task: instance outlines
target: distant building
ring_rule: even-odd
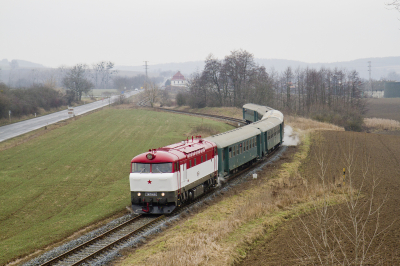
[[[187,87],[187,82],[185,78],[180,72],[179,70],[172,78],[171,81],[171,86],[183,87]]]
[[[387,98],[395,98],[400,97],[400,82],[385,82],[384,89],[384,97]]]

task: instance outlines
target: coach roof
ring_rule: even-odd
[[[205,140],[207,140],[216,143],[218,148],[223,148],[234,144],[240,142],[258,135],[261,133],[259,129],[253,127],[245,126],[240,128],[239,128],[223,133],[205,138]]]

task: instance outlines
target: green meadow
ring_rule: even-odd
[[[128,176],[130,169],[130,160],[135,156],[146,151],[150,148],[156,148],[180,141],[197,133],[192,130],[201,127],[218,132],[223,132],[233,128],[223,123],[195,117],[135,109],[104,109],[71,122],[23,144],[0,152],[0,266],[14,258],[28,254],[40,248],[63,239],[81,228],[101,220],[121,211],[130,204],[130,193]]]

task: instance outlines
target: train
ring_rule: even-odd
[[[243,118],[248,124],[244,126],[222,133],[205,138],[194,136],[178,143],[155,149],[151,149],[147,152],[135,156],[131,161],[131,169],[129,177],[131,196],[131,207],[134,212],[140,214],[166,214],[171,213],[178,207],[185,203],[192,201],[217,186],[219,179],[223,179],[230,174],[235,173],[240,169],[248,166],[267,155],[277,148],[283,143],[284,127],[284,117],[281,112],[272,108],[255,104],[244,104],[243,109]]]

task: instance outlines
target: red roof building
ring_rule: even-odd
[[[180,72],[179,70],[172,78],[171,81],[171,86],[180,86],[185,87],[187,86],[187,82],[185,78]]]

